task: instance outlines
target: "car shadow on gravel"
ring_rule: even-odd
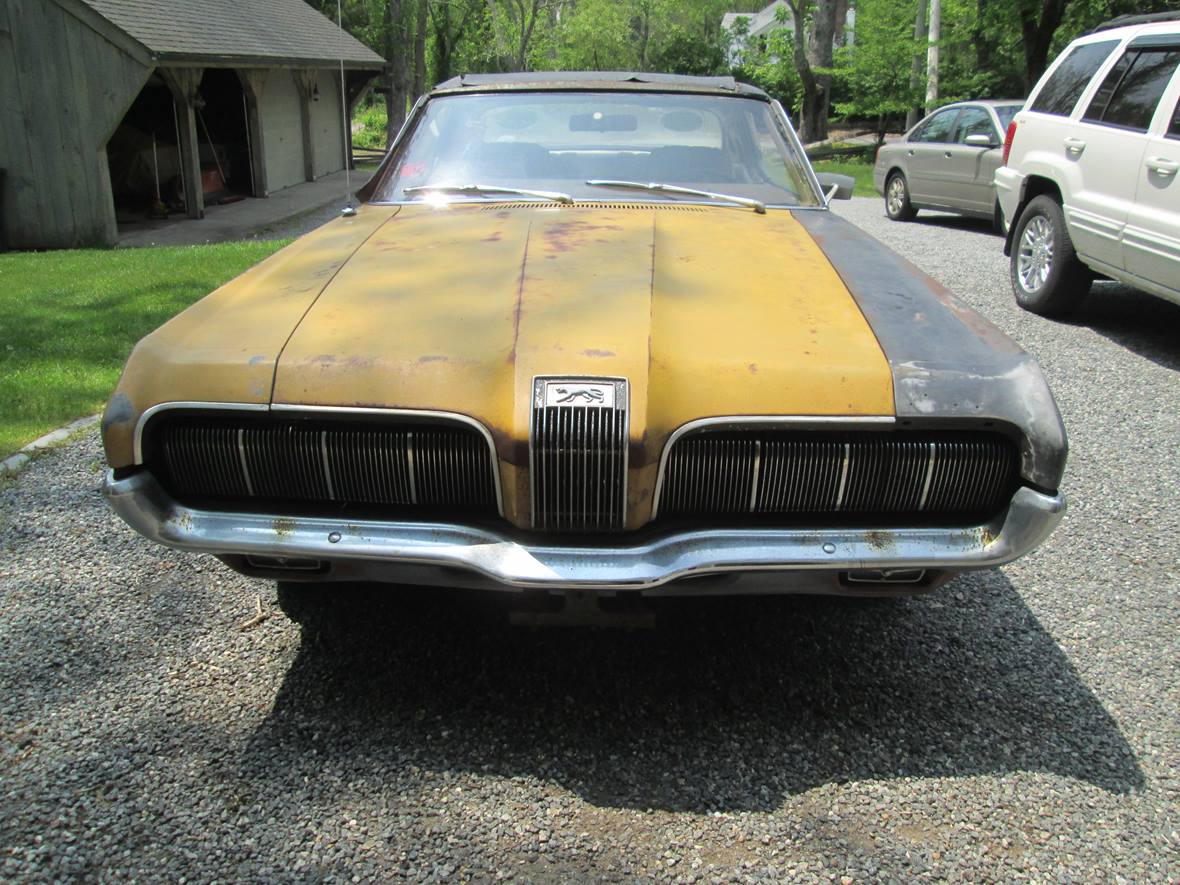
[[[906,223],[917,227],[928,226],[941,228],[947,230],[955,230],[967,233],[977,233],[995,237],[1002,247],[1003,234],[994,227],[993,223],[989,220],[949,213],[934,212],[929,210],[921,210],[916,219]]]
[[[1067,324],[1087,327],[1117,344],[1170,370],[1180,371],[1180,343],[1177,339],[1176,329],[1180,327],[1180,306],[1138,290],[1110,281],[1095,282],[1075,313],[1065,320]]]
[[[651,630],[510,627],[492,595],[422,589],[358,589],[339,599],[328,616],[305,617],[301,645],[269,713],[252,737],[240,765],[244,779],[268,773],[295,786],[318,781],[326,765],[341,789],[353,779],[380,778],[410,765],[426,770],[528,776],[554,782],[601,806],[700,811],[774,809],[788,796],[820,785],[854,780],[957,776],[1038,771],[1074,778],[1120,794],[1142,788],[1145,778],[1118,727],[1000,570],[965,576],[927,597],[888,601],[780,597],[665,600]]]

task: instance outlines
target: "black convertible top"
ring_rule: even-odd
[[[584,72],[546,71],[496,74],[464,74],[441,83],[432,91],[431,95],[466,92],[501,91],[572,90],[577,89],[635,91],[675,91],[697,93],[736,95],[770,99],[763,90],[737,81],[731,76],[706,77],[643,72],[588,71]]]

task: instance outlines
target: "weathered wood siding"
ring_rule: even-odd
[[[260,103],[260,114],[263,128],[268,188],[270,192],[304,181],[302,130],[299,93],[290,69],[272,69],[267,77]]]
[[[105,145],[151,73],[151,68],[135,59],[50,0],[2,0],[0,10],[0,166],[7,170],[0,221],[7,246],[18,248],[48,248],[115,244],[117,229]]]
[[[339,70],[325,69],[319,71],[318,84],[319,100],[312,102],[312,136],[314,140],[315,177],[342,170],[344,166],[342,143],[342,113],[340,99]]]

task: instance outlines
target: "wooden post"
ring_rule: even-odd
[[[312,128],[312,116],[311,103],[316,92],[318,81],[318,71],[314,69],[298,69],[293,71],[294,78],[301,98],[300,102],[305,180],[309,182],[315,180],[315,155],[314,138]]]
[[[203,72],[202,68],[161,68],[160,73],[170,89],[177,106],[181,154],[181,174],[185,193],[186,213],[189,218],[203,218],[205,209],[197,133],[196,102]]]
[[[251,152],[250,160],[253,173],[253,197],[265,197],[269,194],[265,158],[264,129],[261,118],[260,105],[265,84],[269,70],[262,68],[238,69],[237,73],[242,85],[247,107],[247,121]]]
[[[342,99],[347,109],[348,126],[346,128],[345,159],[349,169],[355,169],[355,163],[353,157],[353,136],[351,124],[356,107],[369,91],[375,73],[370,71],[349,71],[347,75],[347,82],[344,95]]]

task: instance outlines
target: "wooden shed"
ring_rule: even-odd
[[[207,202],[257,197],[343,169],[351,152],[345,118],[385,61],[301,0],[4,0],[0,5],[0,179],[0,241],[11,248],[48,248],[115,244],[120,220],[171,211],[201,219]]]

